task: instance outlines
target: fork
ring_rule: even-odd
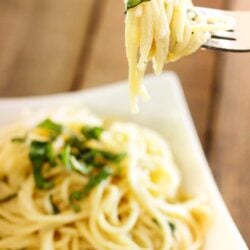
[[[211,8],[196,7],[195,9],[206,14],[213,13],[217,14],[221,14],[225,16],[229,16],[233,17],[235,21],[235,25],[233,29],[228,31],[218,32],[212,33],[211,38],[201,47],[203,48],[223,51],[234,52],[250,52],[250,11],[229,11],[210,9]]]

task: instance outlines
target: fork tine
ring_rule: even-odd
[[[236,40],[236,37],[234,32],[223,31],[219,31],[217,32],[213,32],[212,34],[212,38],[217,38],[229,40]]]
[[[219,13],[225,16],[230,17],[235,19],[235,25],[234,29],[221,32],[222,31],[212,33],[211,38],[207,43],[202,46],[203,48],[219,50],[225,51],[236,52],[250,52],[250,35],[249,31],[250,15],[250,11],[226,11],[209,9],[203,8],[198,8],[205,13]]]
[[[207,43],[202,46],[203,48],[216,50],[232,52],[250,52],[250,46],[248,47],[239,47],[239,44],[234,40],[228,40],[215,38],[211,38]]]
[[[227,37],[215,35],[212,35],[212,38],[217,39],[228,40],[235,41],[238,39],[231,37]]]

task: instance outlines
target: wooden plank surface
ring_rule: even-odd
[[[249,69],[250,61],[250,54],[232,54],[228,53],[221,56],[220,61],[220,66],[217,73],[218,77],[214,101],[215,102],[213,111],[211,131],[211,136],[208,151],[208,155],[219,187],[232,215],[249,245],[250,245],[250,176],[249,172],[250,154],[250,73]],[[240,10],[250,10],[250,1],[238,0],[230,2],[229,9]]]
[[[249,189],[250,177],[249,173],[250,151],[250,88],[249,71],[248,67],[241,67],[241,65],[250,65],[250,55],[228,55],[223,57],[222,60],[224,67],[217,88],[216,106],[214,112],[212,127],[211,140],[208,151],[209,160],[211,164],[216,180],[233,217],[238,225],[250,245],[250,200]]]
[[[1,95],[8,96],[12,96],[45,94],[70,90],[83,44],[86,30],[95,1],[83,0],[45,0],[41,1],[31,0],[13,0],[11,1],[0,1],[0,35],[1,39],[0,48]]]
[[[28,31],[29,22],[32,15],[33,5],[34,2],[31,0],[26,0],[20,6],[20,2],[12,1],[1,1],[0,4],[0,92],[3,96],[3,89],[5,88],[10,76],[14,72],[12,71],[17,55],[18,55],[23,44]]]

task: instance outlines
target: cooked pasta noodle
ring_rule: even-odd
[[[148,96],[142,84],[142,80],[148,64],[151,59],[153,63],[153,68],[156,74],[160,74],[163,68],[166,63],[175,61],[196,51],[211,37],[211,32],[223,30],[227,30],[232,28],[232,20],[216,13],[207,15],[200,10],[194,7],[191,0],[150,0],[146,1],[140,0],[126,0],[125,3],[127,7],[125,35],[126,39],[126,49],[129,67],[130,96],[131,102],[131,108],[134,113],[138,112],[137,100],[139,95],[148,100]]]
[[[181,176],[168,145],[161,136],[150,130],[131,123],[104,120],[83,109],[62,108],[53,113],[31,118],[1,131],[0,150],[0,249],[6,249],[75,250],[147,250],[179,250],[183,249],[191,250],[202,249],[211,218],[209,208],[203,196],[187,199],[180,194]],[[92,188],[81,197],[76,195],[75,200],[71,199],[74,192],[88,186]],[[70,160],[74,159],[79,163],[68,166],[67,161],[66,145],[71,145]],[[35,171],[44,158],[40,179]],[[104,169],[109,168],[111,174],[104,176],[100,174]],[[92,164],[89,172],[83,172],[86,167],[84,163]],[[100,176],[95,181],[95,185],[89,185],[96,175]],[[41,186],[49,181],[54,185]],[[54,159],[57,164],[51,164]],[[48,115],[49,119],[44,120]]]

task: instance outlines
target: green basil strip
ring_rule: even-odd
[[[60,209],[59,208],[55,203],[53,200],[53,196],[51,194],[49,197],[49,200],[51,204],[53,214],[59,214],[60,213]]]
[[[16,143],[24,143],[25,142],[27,138],[27,133],[26,135],[19,137],[15,137],[11,139],[11,142]]]
[[[135,7],[144,2],[151,1],[149,0],[127,0],[126,6],[126,10],[127,10],[131,8]]]
[[[116,154],[118,153],[113,153],[108,151],[96,149],[87,149],[87,151],[81,155],[81,159],[89,165],[91,165],[95,167],[101,167],[105,166],[108,162],[113,163],[119,163],[125,158],[126,154],[124,153]]]
[[[100,139],[102,134],[104,130],[102,127],[84,127],[81,131],[84,136],[88,139],[93,139],[98,140]]]
[[[30,146],[29,157],[32,163],[33,167],[33,171],[34,177],[36,184],[39,189],[48,189],[52,187],[53,183],[43,178],[42,174],[42,170],[44,163],[48,162],[49,163],[53,166],[55,165],[55,159],[53,151],[52,144],[48,142],[32,141],[31,145]]]
[[[171,230],[172,234],[174,234],[176,229],[176,225],[172,222],[168,222],[168,224]],[[153,222],[159,226],[160,225],[158,221],[154,218],[153,217]]]
[[[171,230],[171,231],[173,235],[176,229],[176,225],[174,223],[170,222],[168,222],[168,224]]]
[[[70,171],[72,169],[71,166],[70,160],[71,152],[71,148],[68,144],[63,150],[61,154],[61,159],[63,164],[68,171]]]
[[[49,189],[53,187],[53,183],[52,182],[45,179],[42,175],[42,163],[35,162],[33,166],[33,173],[35,181],[37,188],[42,189]]]
[[[54,139],[60,135],[62,131],[62,125],[56,123],[49,119],[47,119],[45,120],[38,125],[39,128],[43,128],[48,130],[50,133],[52,137],[52,139]]]
[[[63,150],[61,154],[61,159],[63,164],[68,171],[72,171],[73,170],[86,175],[90,173],[93,168],[93,167],[86,165],[84,162],[80,161],[73,155],[72,154],[71,146],[67,145]]]
[[[92,166],[88,166],[83,162],[79,162],[81,161],[77,160],[75,156],[70,156],[70,164],[73,170],[74,170],[82,174],[87,175],[93,170],[93,167]]]
[[[78,191],[71,193],[70,197],[70,201],[73,202],[75,200],[79,201],[80,200],[87,196],[91,191],[93,189],[110,176],[112,175],[112,173],[111,169],[105,168],[104,168],[97,174],[91,177],[90,178],[88,182],[85,187],[84,187],[82,191]]]

